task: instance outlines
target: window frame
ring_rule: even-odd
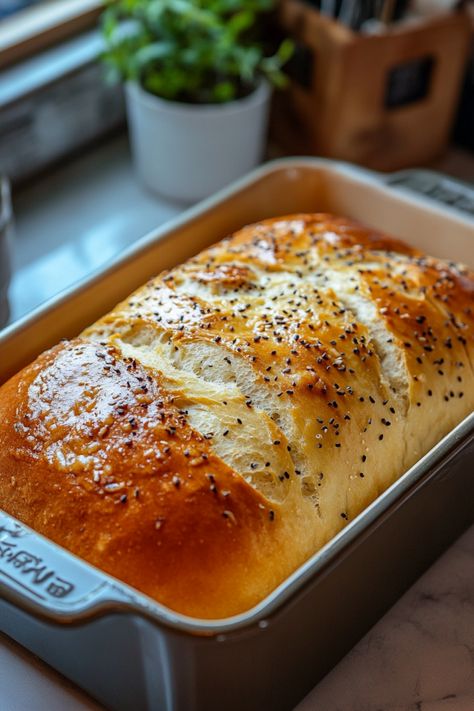
[[[103,0],[51,0],[43,3],[26,8],[0,21],[0,69],[17,62],[60,41],[95,25],[104,6]]]

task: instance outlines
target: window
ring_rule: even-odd
[[[39,0],[2,0],[0,7],[0,19],[2,19],[36,3]]]
[[[0,0],[0,67],[16,62],[24,57],[53,44],[90,26],[95,23],[99,15],[102,4],[101,0]]]

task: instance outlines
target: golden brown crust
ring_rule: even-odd
[[[400,242],[346,220],[325,215],[298,215],[249,226],[169,273],[157,277],[77,339],[52,349],[2,387],[0,394],[0,506],[13,515],[90,562],[179,611],[196,616],[217,618],[243,611],[256,603],[390,484],[473,408],[474,278],[466,269],[428,258]]]
[[[4,386],[0,403],[0,471],[9,473],[9,481],[3,482],[2,506],[24,522],[103,569],[175,608],[177,598],[190,614],[205,615],[209,609],[221,615],[233,610],[232,588],[255,558],[265,550],[269,529],[276,526],[274,509],[252,488],[214,456],[207,441],[187,425],[186,416],[173,405],[173,398],[161,386],[157,375],[150,376],[136,361],[121,359],[114,349],[79,340],[54,348]],[[243,593],[250,605],[262,596],[261,582],[249,580]]]

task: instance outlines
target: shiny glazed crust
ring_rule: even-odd
[[[474,408],[474,278],[465,268],[423,256],[402,243],[341,218],[318,214],[273,219],[247,227],[177,268],[154,279],[75,340],[55,346],[0,388],[0,507],[84,559],[178,611],[202,618],[219,618],[242,612],[258,602],[372,501]]]

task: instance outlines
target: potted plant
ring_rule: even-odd
[[[276,0],[107,0],[102,22],[106,48],[102,56],[110,76],[124,82],[132,151],[139,176],[148,188],[175,199],[192,201],[205,197],[255,166],[263,156],[271,86],[282,86],[286,80],[281,68],[293,52],[291,42],[285,39],[276,52],[268,56],[262,36],[262,22]]]

